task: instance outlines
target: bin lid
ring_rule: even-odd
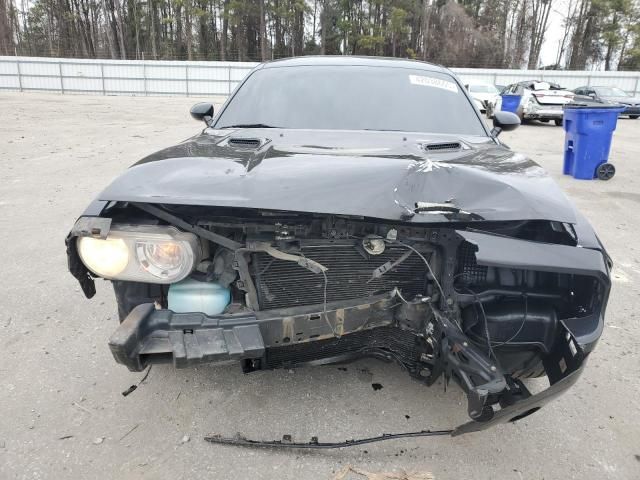
[[[574,102],[563,105],[563,109],[583,109],[612,110],[614,109],[619,110],[623,110],[626,108],[624,105],[616,104],[606,104],[599,102],[588,102],[582,101],[580,102]]]

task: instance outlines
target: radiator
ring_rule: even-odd
[[[382,254],[365,257],[351,244],[328,244],[316,246],[306,246],[301,249],[303,255],[327,267],[327,302],[350,300],[391,291],[396,286],[406,298],[425,292],[427,281],[427,267],[417,254],[413,253],[401,263],[380,278],[371,280],[373,271],[387,262],[397,260],[406,252],[406,248],[399,246],[388,246]],[[257,253],[253,258],[253,269],[260,307],[263,310],[310,305],[323,304],[325,283],[324,275],[313,273],[293,262],[275,259],[265,253]],[[428,253],[422,253],[428,259]]]

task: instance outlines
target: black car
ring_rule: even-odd
[[[607,86],[583,86],[574,90],[575,94],[580,97],[589,97],[590,100],[594,100],[602,103],[619,104],[626,107],[624,111],[619,115],[625,115],[632,119],[637,119],[640,115],[640,98],[632,96],[620,88]]]
[[[574,384],[601,334],[610,287],[610,260],[592,228],[539,165],[506,147],[496,138],[501,131],[515,128],[520,120],[512,113],[496,111],[493,130],[488,130],[460,81],[448,69],[416,61],[347,57],[302,57],[259,65],[245,79],[215,116],[211,104],[194,105],[191,114],[207,124],[198,135],[139,160],[95,198],[66,238],[69,268],[89,298],[95,294],[95,277],[112,281],[121,321],[108,343],[116,361],[137,372],[154,363],[169,362],[179,368],[210,362],[237,360],[245,372],[341,362],[367,356],[395,362],[405,371],[429,386],[441,377],[457,382],[467,395],[470,422],[455,429],[455,435],[527,416]],[[531,396],[523,378],[546,375],[551,387]]]

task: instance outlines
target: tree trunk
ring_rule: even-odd
[[[422,58],[425,62],[427,59],[428,46],[429,38],[429,26],[431,10],[430,5],[430,0],[422,0],[423,4],[422,15]]]
[[[540,53],[547,27],[551,4],[551,0],[534,0],[533,5],[533,21],[530,50],[529,54],[528,67],[530,69],[536,69],[538,65]]]
[[[198,5],[199,12],[198,13],[198,44],[200,56],[204,59],[208,59],[210,51],[210,33],[207,18],[209,14],[207,11],[207,1],[199,0]]]
[[[584,69],[586,65],[586,59],[584,54],[585,48],[584,44],[587,19],[587,14],[590,7],[590,0],[581,0],[580,6],[577,18],[576,17],[574,32],[571,41],[571,54],[569,62],[569,69],[575,70],[580,69]]]
[[[81,23],[86,42],[88,48],[89,54],[92,58],[96,57],[95,45],[92,32],[92,25],[91,20],[89,14],[89,6],[88,1],[81,0],[80,3],[82,10],[82,16]]]
[[[9,5],[6,0],[0,0],[0,54],[5,55],[15,55],[14,33],[9,18]]]
[[[214,54],[217,46],[216,42],[218,37],[217,18],[217,12],[216,10],[217,6],[217,2],[211,2],[210,5],[211,30],[212,34],[211,49],[211,53]]]
[[[273,47],[275,56],[277,58],[286,55],[286,48],[284,42],[283,19],[280,15],[276,13],[274,20],[275,46]],[[274,9],[278,13],[280,5],[279,0],[274,0]]]
[[[301,9],[296,9],[293,14],[294,15],[292,33],[293,55],[302,55],[304,47],[304,11]]]
[[[190,0],[186,0],[184,3],[185,7],[185,17],[186,37],[187,59],[191,62],[193,53],[192,49],[193,39],[192,10],[192,6]]]
[[[320,14],[320,27],[321,31],[320,48],[320,54],[325,56],[326,52],[326,23],[327,19],[326,10],[326,6],[327,0],[322,0],[322,10]]]
[[[119,0],[110,0],[110,8],[112,28],[113,33],[118,42],[120,58],[124,60],[126,59],[126,52],[124,36],[124,30],[122,24],[122,14],[120,2]]]
[[[175,7],[176,30],[176,34],[175,45],[176,49],[175,54],[178,59],[182,58],[184,54],[183,37],[182,9],[182,3],[177,3]]]
[[[628,29],[625,34],[620,52],[617,68],[617,70],[620,70],[621,65],[624,60],[625,55],[628,44],[630,32]]]
[[[152,58],[156,61],[158,57],[158,53],[157,44],[158,38],[156,21],[157,13],[157,7],[154,0],[149,0],[149,4],[150,26],[151,46],[152,50]]]
[[[617,42],[615,36],[617,35],[618,23],[618,17],[617,12],[614,12],[613,17],[611,23],[611,34],[607,40],[607,47],[605,57],[605,71],[611,70],[612,57],[615,49],[617,48]]]
[[[220,41],[220,56],[222,61],[225,61],[227,57],[227,49],[228,23],[228,10],[229,0],[224,0],[223,6],[222,23],[222,31]]]
[[[260,30],[260,43],[261,61],[264,62],[267,60],[267,38],[266,29],[265,8],[265,4],[264,0],[259,0]]]

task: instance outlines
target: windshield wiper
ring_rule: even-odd
[[[230,125],[222,127],[220,127],[221,129],[234,128],[281,128],[275,126],[259,123],[256,123],[252,124],[240,124]]]

